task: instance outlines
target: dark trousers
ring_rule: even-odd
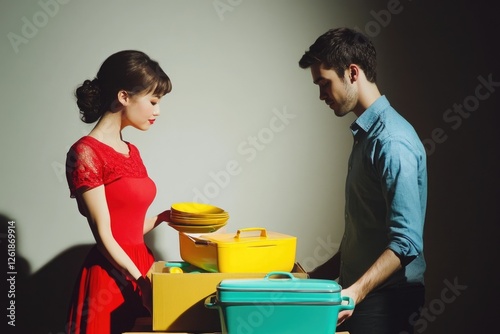
[[[412,285],[403,287],[382,289],[369,294],[362,302],[356,305],[352,316],[339,326],[337,327],[337,331],[347,331],[351,334],[409,334],[413,333],[413,325],[419,316],[419,310],[423,306],[425,298],[425,289],[423,285]]]

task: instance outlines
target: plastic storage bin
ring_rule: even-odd
[[[210,272],[233,273],[243,272],[248,273],[256,272],[263,273],[274,271],[285,271],[290,272],[294,267],[296,252],[296,237],[275,232],[269,232],[264,228],[254,227],[239,230],[235,233],[219,233],[196,236],[179,233],[180,255],[183,260]],[[253,232],[258,232],[256,236]]]
[[[341,286],[336,282],[331,280],[311,279],[299,279],[286,272],[271,272],[262,279],[235,279],[223,280],[218,284],[216,294],[208,297],[205,301],[205,307],[219,309],[222,333],[227,334],[277,334],[296,333],[319,334],[331,334],[335,333],[339,311],[354,309],[354,301],[349,297],[341,297]],[[277,275],[287,278],[271,278]]]

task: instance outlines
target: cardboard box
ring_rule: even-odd
[[[176,332],[221,332],[221,326],[219,312],[205,307],[205,299],[216,293],[218,283],[224,279],[251,278],[263,278],[268,273],[169,273],[164,261],[159,261],[154,263],[150,274],[152,283],[153,299],[153,306],[152,325],[153,331]],[[302,278],[308,278],[307,274],[299,264],[295,264],[292,272],[295,277]]]

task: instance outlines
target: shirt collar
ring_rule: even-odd
[[[361,129],[365,132],[369,130],[379,117],[380,113],[390,105],[390,104],[385,95],[382,95],[363,112],[356,120],[352,123],[350,128],[355,136],[359,129]]]

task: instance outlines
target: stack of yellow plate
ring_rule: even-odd
[[[209,204],[192,202],[179,202],[171,205],[171,221],[169,225],[180,232],[191,233],[208,233],[213,232],[226,225],[229,215],[227,212],[220,208]]]

